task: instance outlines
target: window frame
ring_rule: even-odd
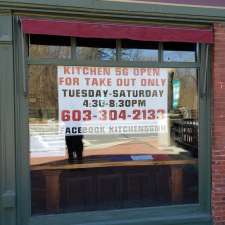
[[[60,63],[63,65],[75,65],[80,66],[89,64],[95,66],[112,66],[120,66],[122,65],[128,67],[133,67],[137,66],[141,63],[143,67],[151,66],[152,67],[156,67],[163,66],[162,68],[170,67],[174,67],[181,68],[185,66],[187,68],[192,68],[190,67],[196,68],[200,67],[200,60],[199,43],[195,43],[196,45],[196,61],[194,62],[190,62],[168,61],[164,61],[163,53],[164,51],[163,42],[157,42],[158,46],[158,50],[157,48],[158,54],[157,61],[147,61],[123,60],[121,57],[122,49],[122,41],[126,41],[126,39],[123,40],[119,39],[112,39],[116,41],[116,56],[115,60],[101,60],[103,61],[95,60],[77,60],[76,47],[78,47],[76,37],[71,37],[71,57],[69,58],[64,59],[60,58],[40,58],[34,57],[34,58],[29,56],[29,47],[30,43],[27,44],[27,55],[28,53],[27,60],[29,66],[31,64],[36,65],[40,65],[40,64],[44,65],[49,64],[56,65]],[[30,42],[30,36],[26,35],[28,42]],[[175,44],[177,43],[176,41]]]
[[[207,49],[206,44],[200,44],[200,55],[196,63],[163,62],[162,57],[162,44],[159,45],[159,62],[113,61],[115,62],[107,61],[103,62],[93,61],[84,61],[76,62],[72,52],[72,59],[28,59],[26,54],[27,46],[23,43],[26,43],[26,36],[22,34],[18,23],[19,17],[14,17],[14,42],[15,79],[15,130],[24,132],[16,132],[16,166],[17,210],[17,220],[18,224],[29,225],[35,225],[40,224],[44,225],[89,224],[107,225],[114,224],[134,224],[140,225],[149,224],[189,224],[211,224],[211,218],[210,214],[211,206],[210,196],[211,188],[210,152],[211,140],[211,128],[210,117],[211,119],[210,82],[211,72],[210,63],[207,64],[205,57]],[[29,152],[28,106],[27,66],[32,65],[45,65],[49,64],[54,65],[70,65],[81,66],[85,65],[94,66],[156,67],[161,68],[197,68],[199,76],[199,84],[204,84],[199,86],[199,156],[198,160],[199,172],[199,204],[177,205],[131,209],[109,210],[105,211],[83,212],[38,216],[31,216],[30,181]],[[208,62],[211,62],[211,49],[208,55]],[[72,50],[74,50],[75,41],[73,41]],[[117,46],[122,46],[118,41]],[[120,58],[118,52],[117,60]]]

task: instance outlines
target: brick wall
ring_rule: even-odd
[[[215,40],[213,56],[213,73],[212,77],[213,83],[213,135],[212,158],[212,212],[214,221],[214,225],[225,225],[225,24],[214,24],[214,34]]]

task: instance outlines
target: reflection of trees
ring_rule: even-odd
[[[71,51],[69,46],[57,46],[39,45],[31,45],[30,48],[30,56],[36,58],[40,57],[45,58],[69,58],[71,54]]]
[[[33,65],[35,66],[30,66],[29,73],[29,91],[30,105],[29,103],[31,117],[46,117],[50,118],[52,117],[56,117],[57,112],[58,108],[57,85],[57,77],[56,66],[48,65],[49,66],[45,66]]]
[[[158,56],[157,54],[157,50],[145,49],[122,49],[122,59],[130,61],[156,61]]]
[[[30,115],[31,117],[48,118],[56,118],[58,112],[57,81],[57,77],[56,66],[49,65],[47,66],[34,65],[29,67],[29,99]],[[30,45],[29,53],[31,57],[36,58],[70,58],[71,54],[71,50],[70,46],[60,46],[38,45]]]
[[[84,60],[112,60],[116,58],[116,49],[104,48],[97,48],[81,47],[77,47],[78,54],[78,58]],[[121,53],[121,57],[123,60],[134,61],[153,61],[157,60],[158,55],[157,54],[157,50],[145,49],[122,49]]]
[[[97,48],[81,47],[77,47],[78,56],[76,56],[80,59],[85,60],[110,60],[115,59],[116,54],[116,50],[115,49],[105,48]]]
[[[181,81],[180,94],[180,102],[179,107],[184,107],[191,110],[197,111],[198,105],[198,98],[197,79],[197,73],[195,69],[191,69],[185,68],[187,69],[181,68],[183,69],[178,69],[174,70],[174,80],[179,80]]]

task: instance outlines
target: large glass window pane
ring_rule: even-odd
[[[158,48],[159,46],[157,42],[153,42],[128,40],[122,40],[122,46],[121,55],[121,59],[127,61],[158,61]]]
[[[76,51],[77,59],[82,60],[115,60],[116,58],[116,40],[106,39],[98,39],[90,38],[92,39],[86,38],[77,38],[76,41]]]
[[[40,35],[30,35],[29,38],[29,57],[32,58],[50,58],[54,58],[69,59],[71,56],[71,38],[69,37],[58,36]]]
[[[198,166],[197,162],[198,154],[198,98],[197,75],[196,69],[131,68],[105,67],[70,66],[31,65],[29,69],[29,112],[30,146],[31,190],[32,215],[56,213],[125,208],[169,205],[194,203],[198,203]]]
[[[192,43],[163,43],[163,60],[166,62],[195,62],[197,57],[197,45]]]

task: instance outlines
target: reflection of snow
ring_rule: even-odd
[[[112,147],[123,144],[131,142],[129,140],[127,141],[113,141],[106,143],[101,143],[93,144],[89,141],[88,140],[88,145],[85,145],[85,141],[84,144],[86,147],[86,149],[102,149]]]
[[[58,124],[53,122],[44,124],[30,124],[30,147],[31,157],[38,157],[57,156],[65,156],[65,139],[64,132],[59,130],[58,128]]]

